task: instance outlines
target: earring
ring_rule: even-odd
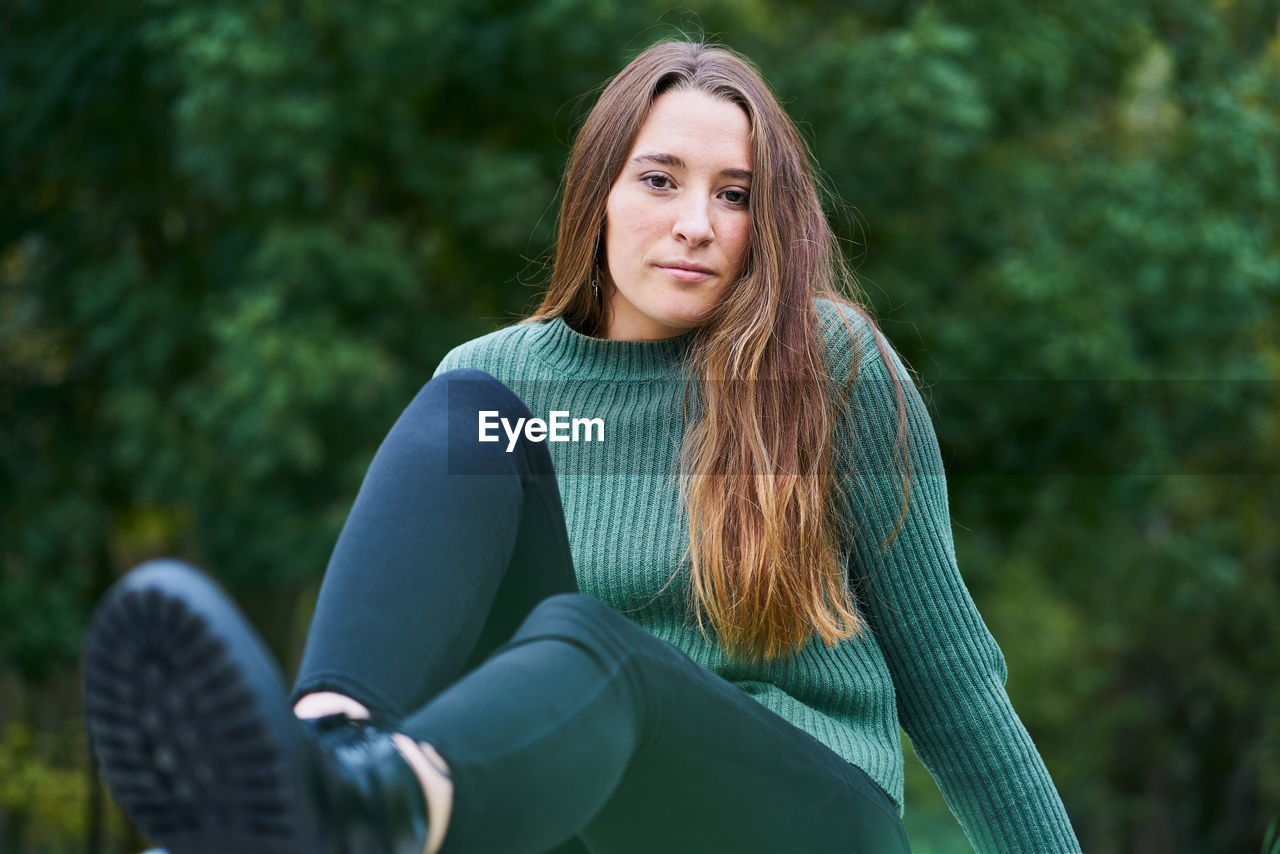
[[[592,285],[593,295],[595,302],[599,303],[601,298],[599,280],[597,275],[593,275],[592,280]]]

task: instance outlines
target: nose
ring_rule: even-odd
[[[673,225],[673,235],[679,240],[686,241],[694,246],[703,245],[713,239],[714,233],[711,221],[708,200],[700,194],[688,193],[679,203],[676,220]]]

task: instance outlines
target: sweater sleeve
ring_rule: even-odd
[[[900,519],[903,495],[897,400],[889,370],[870,335],[865,336],[856,384],[847,407],[843,445],[855,468],[845,479],[856,539],[850,569],[862,595],[867,622],[886,658],[895,690],[900,722],[977,852],[1060,852],[1081,850],[1061,800],[1033,742],[1013,709],[1005,689],[1006,671],[1004,657],[978,612],[958,572],[951,529],[945,478],[936,436],[923,401],[900,360],[889,350],[905,398],[910,479],[907,512],[900,531],[887,547],[882,546]]]

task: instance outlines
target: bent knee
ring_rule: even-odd
[[[470,410],[495,409],[524,415],[529,412],[527,405],[511,388],[489,373],[478,369],[464,368],[442,372],[426,383],[418,394],[418,398],[425,398],[444,403],[451,408],[458,407]]]
[[[532,609],[512,638],[512,642],[523,642],[540,639],[556,639],[569,641],[602,654],[621,653],[627,649],[627,634],[644,631],[596,597],[580,593],[562,593],[545,598]]]

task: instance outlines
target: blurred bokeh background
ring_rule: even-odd
[[[1087,851],[1272,852],[1280,811],[1280,63],[1280,17],[1275,0],[1089,0],[1043,5],[1022,0],[794,2],[688,0],[679,11],[645,0],[292,0],[135,0],[83,3],[6,0],[0,17],[0,851],[135,851],[142,847],[95,782],[79,720],[78,651],[90,607],[108,584],[142,558],[176,554],[213,571],[243,604],[292,674],[327,554],[380,437],[449,347],[520,317],[547,279],[560,176],[572,135],[600,83],[656,38],[704,33],[753,57],[809,140],[829,188],[830,211],[874,313],[921,377],[947,461],[960,567],[1010,663],[1010,694],[1051,769]],[[906,823],[921,853],[968,848],[926,771],[911,759]]]

